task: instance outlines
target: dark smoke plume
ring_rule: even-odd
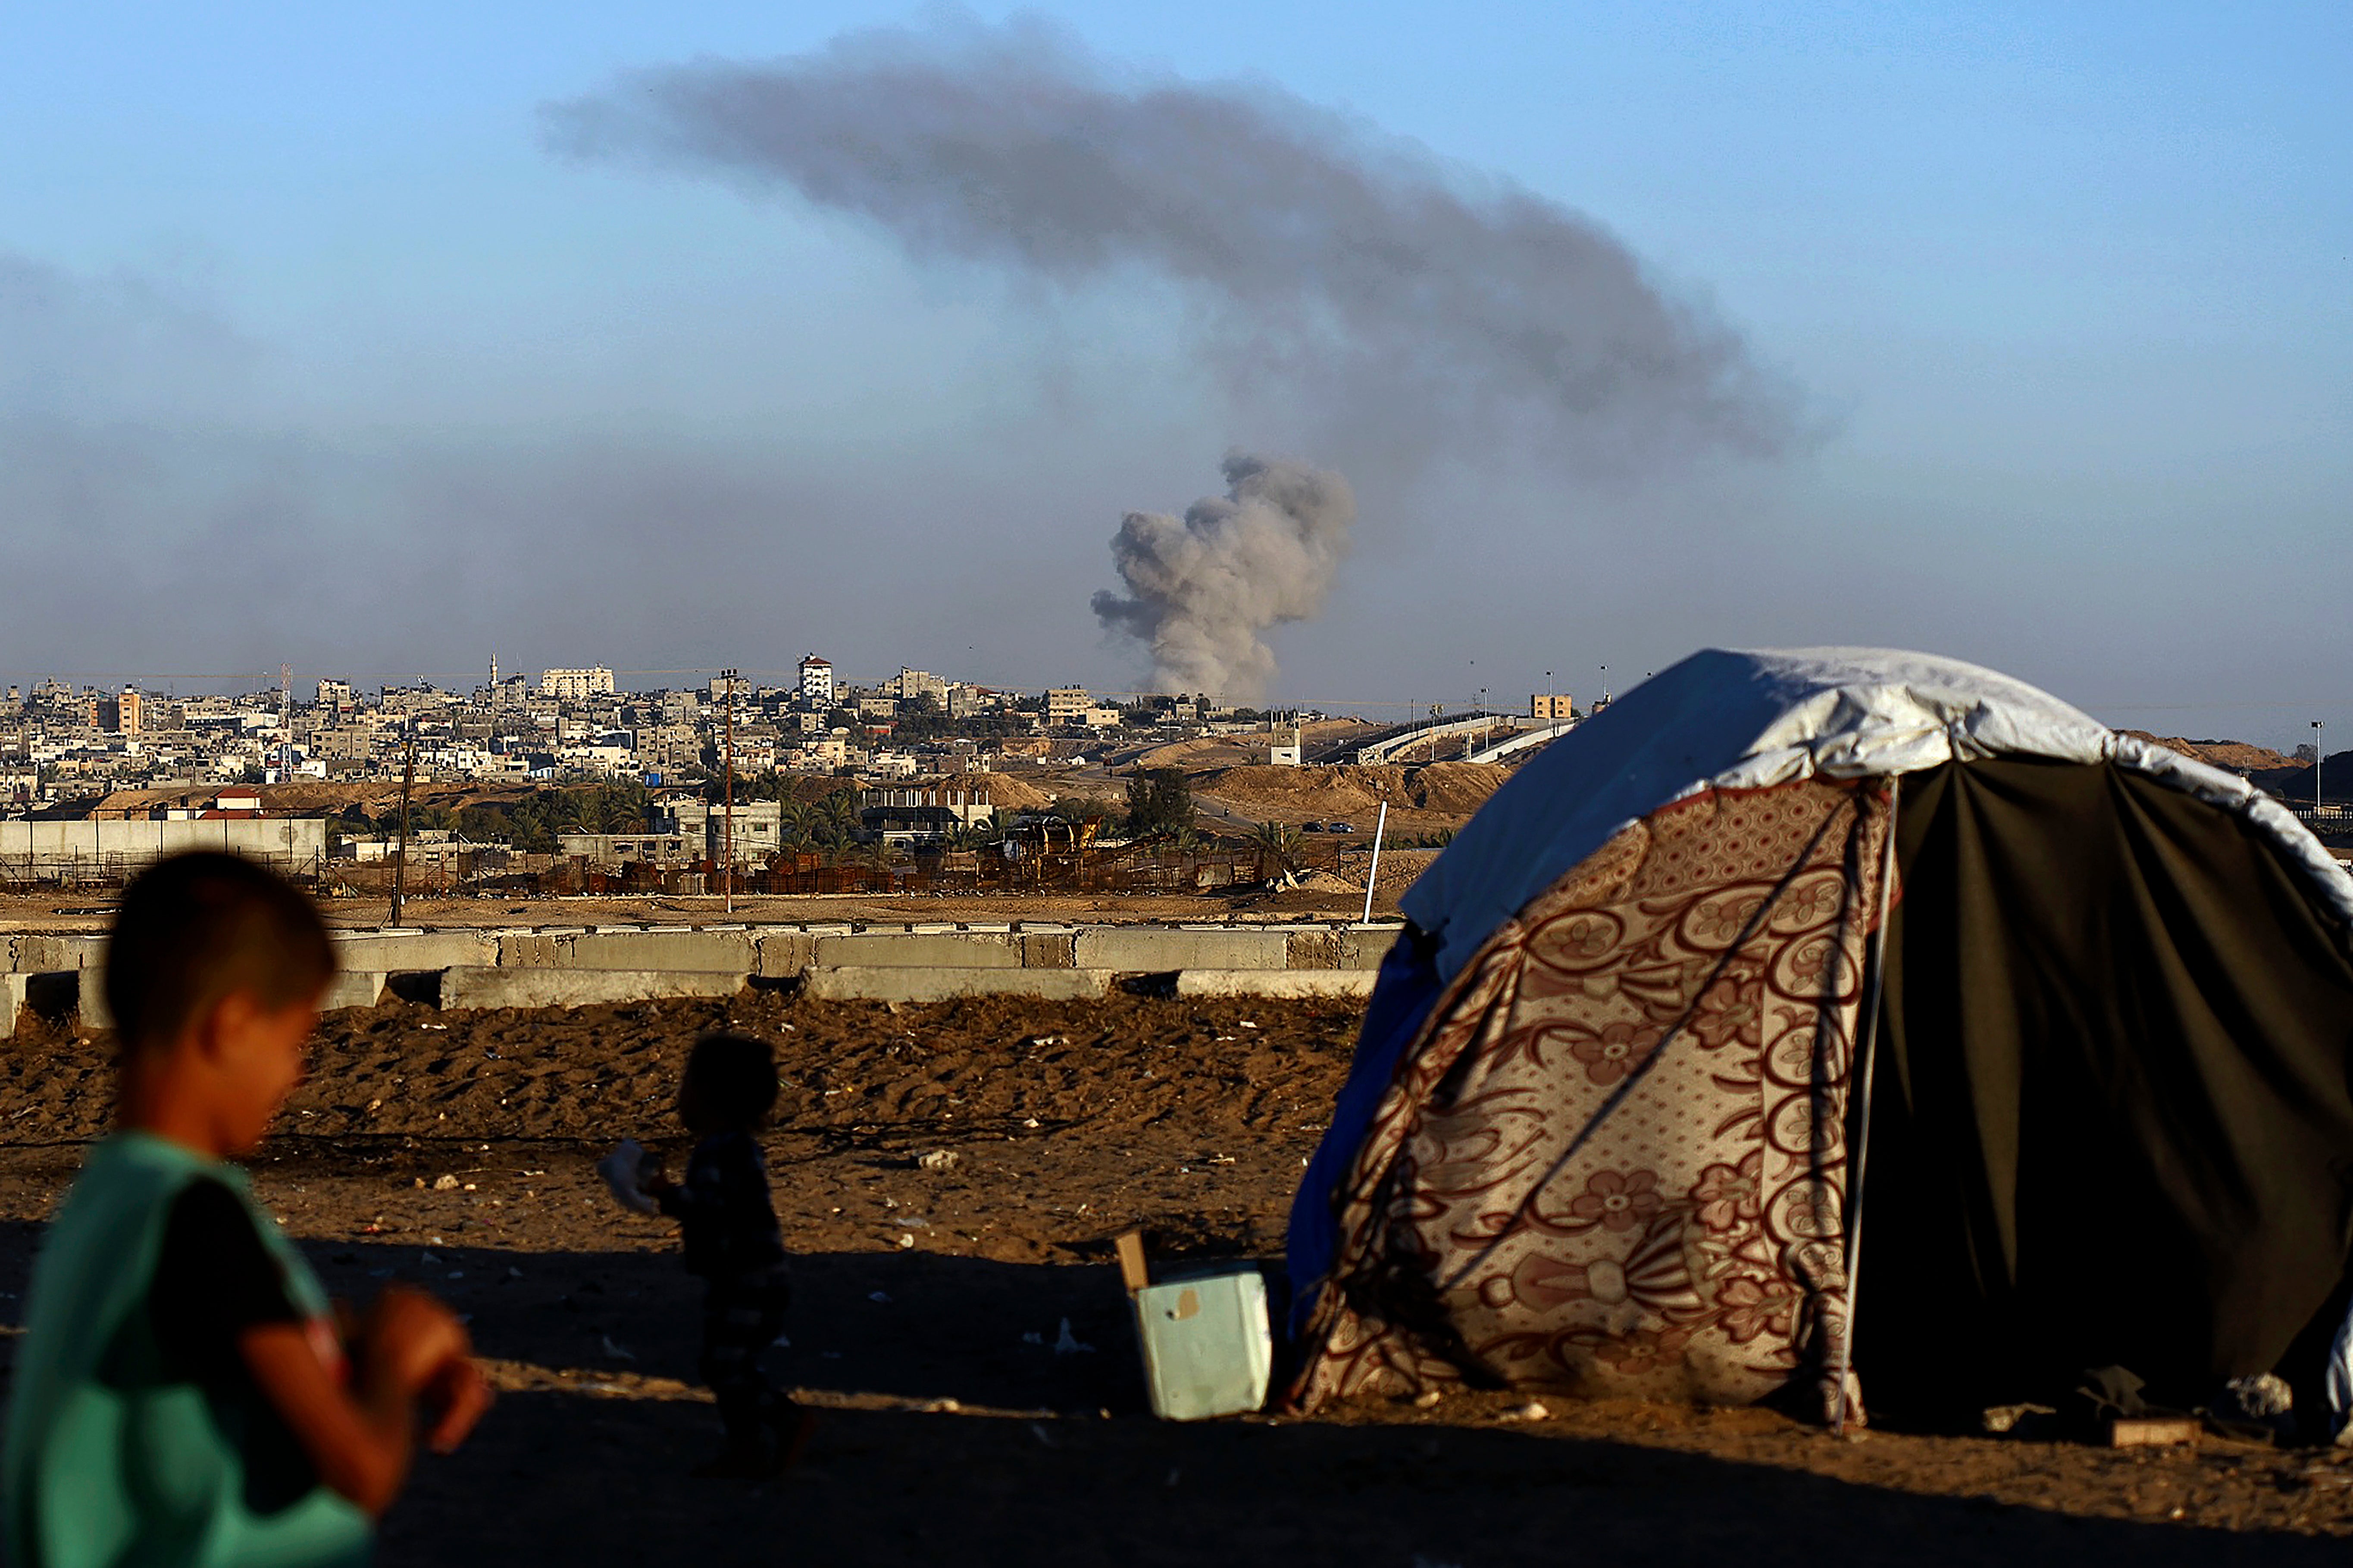
[[[1127,513],[1112,544],[1127,597],[1098,591],[1092,606],[1106,626],[1132,635],[1152,650],[1155,688],[1180,693],[1206,693],[1228,701],[1252,705],[1261,700],[1276,670],[1275,658],[1259,634],[1279,624],[1310,618],[1320,611],[1337,566],[1345,554],[1356,503],[1342,476],[1284,459],[1234,453],[1223,464],[1229,494],[1198,500],[1182,518],[1146,512]]]
[[[635,73],[607,90],[545,110],[550,144],[576,158],[634,158],[722,174],[872,221],[914,256],[997,263],[1058,284],[1082,284],[1132,270],[1177,280],[1208,309],[1202,349],[1246,396],[1305,413],[1328,439],[1415,447],[1471,460],[1509,446],[1570,472],[1633,474],[1711,452],[1773,455],[1794,436],[1792,401],[1752,363],[1736,334],[1699,309],[1666,298],[1624,246],[1585,216],[1501,180],[1475,178],[1262,81],[1203,84],[1123,76],[1035,20],[994,27],[965,20],[927,31],[851,34],[818,52],[756,65],[712,60]]]

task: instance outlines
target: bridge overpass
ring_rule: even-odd
[[[1414,746],[1451,737],[1485,732],[1512,726],[1517,721],[1510,716],[1491,712],[1478,712],[1466,715],[1443,716],[1400,727],[1371,740],[1356,742],[1351,748],[1354,761],[1366,766],[1385,763]]]

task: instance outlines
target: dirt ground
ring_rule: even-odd
[[[1380,1400],[1304,1421],[1268,1415],[1180,1427],[1148,1416],[1107,1239],[1132,1223],[1150,1228],[1160,1258],[1280,1257],[1288,1200],[1351,1051],[1357,1015],[1343,1005],[1128,998],[1080,1005],[991,999],[896,1010],[753,993],[733,1001],[448,1016],[397,1004],[329,1018],[308,1081],[255,1166],[259,1190],[339,1293],[360,1299],[395,1279],[430,1287],[468,1314],[502,1397],[461,1456],[426,1462],[384,1531],[386,1564],[1342,1563],[1435,1568],[1560,1561],[1676,1564],[1713,1556],[1766,1563],[2337,1562],[2353,1530],[2353,1470],[2327,1457],[2221,1442],[2118,1453],[2051,1443],[1879,1432],[1844,1442],[1763,1410],[1694,1412],[1543,1395],[1544,1418],[1511,1418],[1527,1396],[1460,1395],[1426,1410]],[[627,1133],[683,1149],[666,1118],[678,1066],[698,1033],[725,1024],[776,1042],[786,1086],[767,1148],[799,1294],[772,1367],[822,1415],[806,1466],[773,1485],[692,1480],[686,1470],[715,1446],[716,1421],[692,1378],[696,1296],[664,1222],[622,1214],[605,1196],[590,1162]],[[0,1319],[14,1321],[42,1222],[106,1117],[107,1042],[27,1032],[0,1059]],[[913,1163],[934,1149],[958,1156],[944,1172]]]
[[[436,897],[430,888],[412,892],[404,905],[403,924],[429,930],[628,924],[691,925],[861,922],[875,924],[1038,921],[1128,923],[1181,921],[1354,921],[1362,914],[1364,872],[1370,862],[1370,843],[1343,845],[1346,874],[1337,886],[1271,892],[1256,888],[1201,895],[1103,893],[1096,895],[738,896],[732,913],[719,896]],[[0,895],[0,936],[11,931],[97,931],[104,929],[119,889]],[[1375,914],[1395,914],[1399,898],[1436,856],[1434,849],[1383,849]],[[385,898],[322,898],[318,904],[332,925],[343,928],[378,928],[388,917]],[[1311,864],[1328,865],[1329,842],[1314,847]]]

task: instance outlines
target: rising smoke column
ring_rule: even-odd
[[[1133,636],[1151,648],[1155,686],[1164,691],[1207,693],[1230,702],[1253,704],[1261,700],[1276,670],[1275,658],[1259,634],[1279,624],[1310,618],[1319,612],[1348,543],[1356,503],[1341,475],[1285,459],[1235,453],[1223,464],[1229,494],[1197,500],[1182,518],[1142,511],[1127,513],[1111,546],[1127,596],[1101,590],[1092,598],[1092,609],[1107,627]]]
[[[1141,273],[1178,283],[1198,308],[1196,349],[1244,394],[1302,412],[1353,447],[1413,446],[1471,461],[1509,446],[1560,472],[1638,475],[1718,451],[1771,457],[1799,434],[1792,398],[1753,364],[1737,335],[1700,307],[1664,296],[1629,248],[1588,216],[1504,181],[1469,173],[1263,81],[1197,84],[1114,71],[1042,23],[958,21],[925,30],[853,33],[813,53],[758,64],[712,60],[633,73],[606,90],[545,109],[550,146],[577,159],[629,159],[715,175],[868,220],[917,258],[975,261],[1068,287]]]

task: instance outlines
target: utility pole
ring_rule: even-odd
[[[416,772],[416,736],[412,713],[406,740],[404,769],[399,811],[389,923],[396,928],[401,925],[404,901],[406,858],[410,828],[410,803]]]
[[[2315,798],[2316,818],[2320,815],[2322,803],[2322,771],[2325,759],[2324,728],[2322,721],[2315,720],[2309,722],[2316,733],[2315,751]]]
[[[736,669],[731,668],[722,671],[722,679],[725,685],[725,706],[723,713],[723,794],[724,816],[723,830],[723,846],[724,863],[723,877],[726,913],[733,914],[733,721],[737,677]]]

